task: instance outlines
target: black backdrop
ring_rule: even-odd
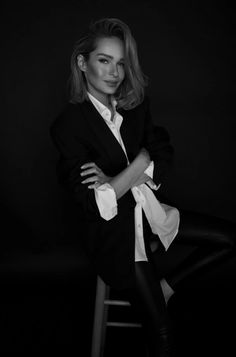
[[[138,44],[139,56],[143,70],[150,78],[148,93],[151,99],[151,109],[155,123],[165,127],[169,132],[175,151],[175,165],[162,189],[165,196],[179,207],[185,208],[236,221],[235,212],[235,120],[234,109],[232,105],[235,86],[233,79],[235,37],[233,31],[235,12],[224,2],[223,7],[209,1],[174,2],[169,0],[164,2],[151,1],[68,1],[63,2],[21,1],[13,3],[5,2],[1,12],[1,28],[2,41],[1,68],[2,106],[0,128],[1,165],[0,186],[0,195],[2,210],[0,222],[9,232],[14,231],[14,241],[26,242],[29,237],[35,242],[54,241],[65,235],[68,229],[64,195],[57,182],[55,171],[55,164],[58,157],[49,137],[49,127],[67,101],[66,92],[66,84],[70,69],[70,60],[73,44],[90,21],[102,17],[117,17],[129,24]],[[17,237],[18,227],[25,227],[25,237]]]

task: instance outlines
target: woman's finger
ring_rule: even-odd
[[[159,190],[157,189],[161,186],[160,185],[159,183],[158,187],[152,179],[150,179],[146,182],[149,187],[154,190]]]
[[[84,184],[92,182],[97,182],[98,180],[98,176],[93,176],[89,178],[88,178],[81,182],[82,183]]]
[[[96,166],[97,165],[93,162],[89,162],[84,164],[81,166],[81,169],[84,169]]]
[[[96,174],[100,173],[99,172],[99,171],[96,167],[92,167],[94,168],[91,168],[80,173],[82,174],[79,175],[84,176],[95,173]]]
[[[88,186],[88,189],[94,189],[98,188],[101,184],[99,182],[95,182],[94,184]]]

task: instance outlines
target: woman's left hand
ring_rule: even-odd
[[[89,162],[81,166],[81,170],[85,170],[81,172],[81,176],[84,176],[94,174],[88,178],[87,178],[80,183],[84,184],[89,183],[89,184],[88,188],[91,189],[97,188],[101,185],[110,181],[111,179],[112,178],[104,174],[102,170],[93,162]]]

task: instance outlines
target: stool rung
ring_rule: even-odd
[[[105,324],[109,327],[127,327],[132,328],[136,327],[137,328],[141,328],[142,326],[141,324],[135,323],[130,323],[114,322],[108,322]]]
[[[105,305],[109,305],[124,306],[130,306],[130,303],[126,301],[114,300],[105,300],[104,303]]]

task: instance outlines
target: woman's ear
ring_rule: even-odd
[[[86,72],[87,68],[87,66],[84,56],[80,54],[80,55],[77,56],[77,61],[78,67],[79,67],[81,71]]]

